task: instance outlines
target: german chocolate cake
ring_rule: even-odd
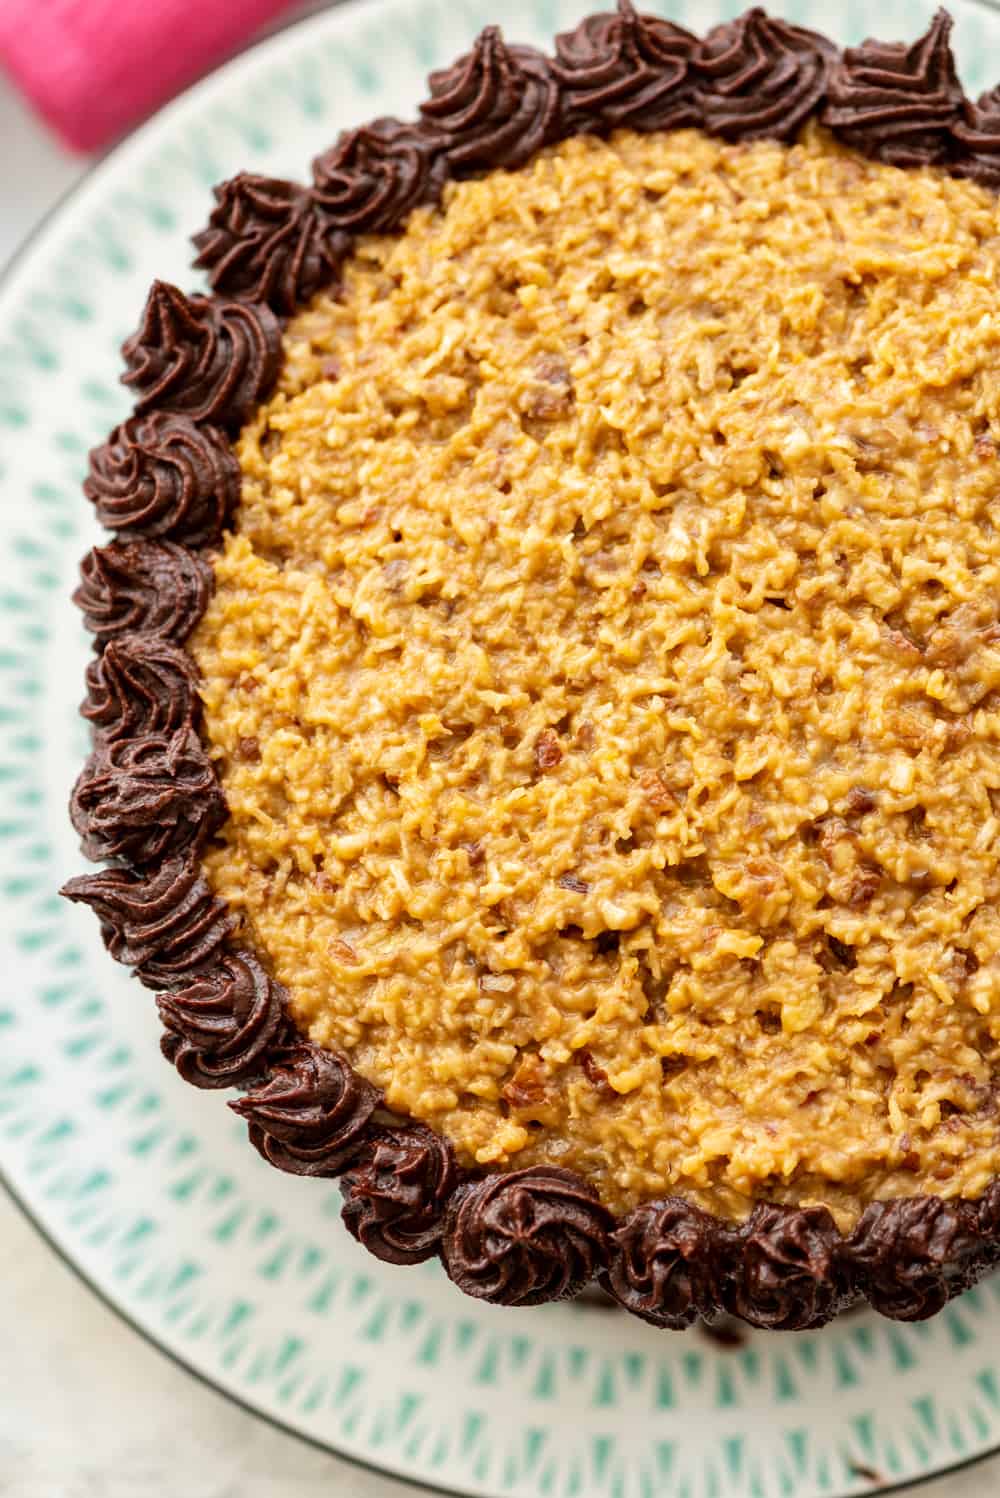
[[[114,538],[87,556],[77,597],[96,642],[84,706],[95,744],[71,802],[86,856],[108,865],[65,888],[99,913],[109,951],[156,991],[167,1057],[194,1086],[231,1087],[255,1148],[282,1171],[340,1179],[346,1227],[377,1256],[400,1265],[436,1256],[462,1291],[510,1306],[566,1298],[597,1278],[627,1309],[665,1328],[727,1311],[765,1328],[816,1327],[858,1298],[899,1319],[928,1316],[1000,1258],[1000,377],[1000,96],[964,97],[943,11],[915,44],[870,42],[846,50],[755,9],[699,38],[624,1],[537,53],[488,29],[456,65],[433,75],[417,122],[382,119],[347,133],[315,161],[311,187],[244,174],[224,184],[196,246],[210,296],[156,282],[123,358],[135,411],[92,456],[85,491]]]

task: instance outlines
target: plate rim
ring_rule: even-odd
[[[256,37],[198,78],[92,160],[77,179],[63,190],[20,242],[0,269],[0,305],[16,291],[18,278],[38,253],[44,253],[46,241],[66,214],[100,185],[100,179],[170,120],[183,116],[249,60],[310,29],[324,30],[337,15],[392,8],[393,0],[330,0],[321,9],[284,24],[262,36]],[[248,1398],[195,1365],[146,1326],[96,1280],[27,1201],[0,1160],[0,1191],[75,1280],[121,1323],[170,1364],[251,1417],[310,1448],[356,1468],[397,1483],[413,1491],[450,1498],[460,1493],[455,1487],[441,1485],[379,1463],[293,1425],[270,1410],[253,1404]],[[1000,1456],[1000,1440],[987,1448],[928,1473],[888,1484],[872,1484],[872,1495],[911,1494],[929,1484],[970,1471]],[[1000,16],[1000,0],[964,0],[966,4]],[[856,1498],[841,1491],[829,1498]]]

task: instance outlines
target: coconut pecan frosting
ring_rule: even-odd
[[[207,227],[193,240],[214,294],[205,297],[156,281],[123,355],[135,412],[92,454],[84,491],[114,539],[85,557],[75,598],[95,642],[82,712],[92,725],[95,745],[73,793],[70,812],[87,856],[112,866],[68,882],[64,894],[95,909],[109,952],[156,992],[166,1058],[196,1087],[243,1089],[231,1106],[247,1123],[252,1144],[276,1168],[304,1176],[340,1177],[345,1226],[373,1255],[406,1265],[437,1256],[460,1289],[484,1301],[523,1306],[572,1296],[595,1277],[626,1308],[657,1327],[680,1328],[724,1310],[767,1329],[816,1327],[862,1296],[886,1316],[915,1320],[932,1314],[1000,1258],[1000,1183],[977,1203],[924,1196],[870,1205],[849,1237],[840,1233],[827,1209],[760,1203],[742,1225],[723,1221],[678,1198],[646,1203],[616,1222],[583,1178],[555,1167],[473,1175],[460,1169],[446,1140],[386,1112],[380,1093],[342,1058],[299,1037],[286,1014],[284,994],[259,957],[235,942],[233,921],[200,872],[199,852],[227,815],[223,796],[201,738],[194,664],[183,648],[210,598],[213,550],[239,501],[239,472],[230,440],[279,375],[282,318],[336,278],[357,233],[397,230],[415,205],[437,201],[447,179],[523,165],[539,149],[575,133],[698,127],[731,141],[790,140],[811,116],[856,150],[905,167],[931,166],[1000,187],[1000,95],[967,100],[957,79],[945,11],[913,45],[869,41],[848,50],[755,9],[699,38],[622,0],[616,12],[593,15],[555,41],[554,55],[506,43],[498,27],[487,28],[464,57],[432,75],[416,122],[382,118],[346,133],[314,162],[311,186],[244,173],[218,187]]]

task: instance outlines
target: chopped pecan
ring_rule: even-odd
[[[521,1057],[518,1067],[512,1078],[501,1088],[501,1095],[511,1107],[518,1109],[535,1106],[550,1099],[547,1086],[548,1074],[537,1056],[533,1055],[526,1055]]]
[[[867,906],[874,897],[880,886],[882,877],[880,870],[869,864],[861,864],[852,877],[847,896],[847,904],[852,908],[858,909]]]
[[[534,367],[535,385],[531,392],[525,409],[528,416],[538,420],[555,420],[568,414],[573,408],[575,397],[570,371],[564,360],[557,355],[551,354],[539,357]]]
[[[606,1071],[595,1061],[589,1049],[582,1048],[574,1053],[574,1058],[581,1067],[588,1082],[605,1097],[610,1098],[617,1096],[611,1086]]]
[[[540,733],[536,742],[534,751],[536,766],[540,772],[546,772],[557,767],[562,760],[562,751],[555,732],[552,728],[547,728]]]
[[[656,812],[667,813],[677,810],[678,802],[664,780],[660,772],[655,770],[645,770],[640,777],[640,785],[648,802]]]
[[[877,803],[876,793],[862,786],[852,786],[845,800],[845,810],[849,816],[860,816],[872,811]]]

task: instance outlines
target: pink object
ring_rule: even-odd
[[[106,145],[243,44],[269,20],[288,7],[292,0],[0,0],[0,61],[51,127],[72,147],[86,152]]]

